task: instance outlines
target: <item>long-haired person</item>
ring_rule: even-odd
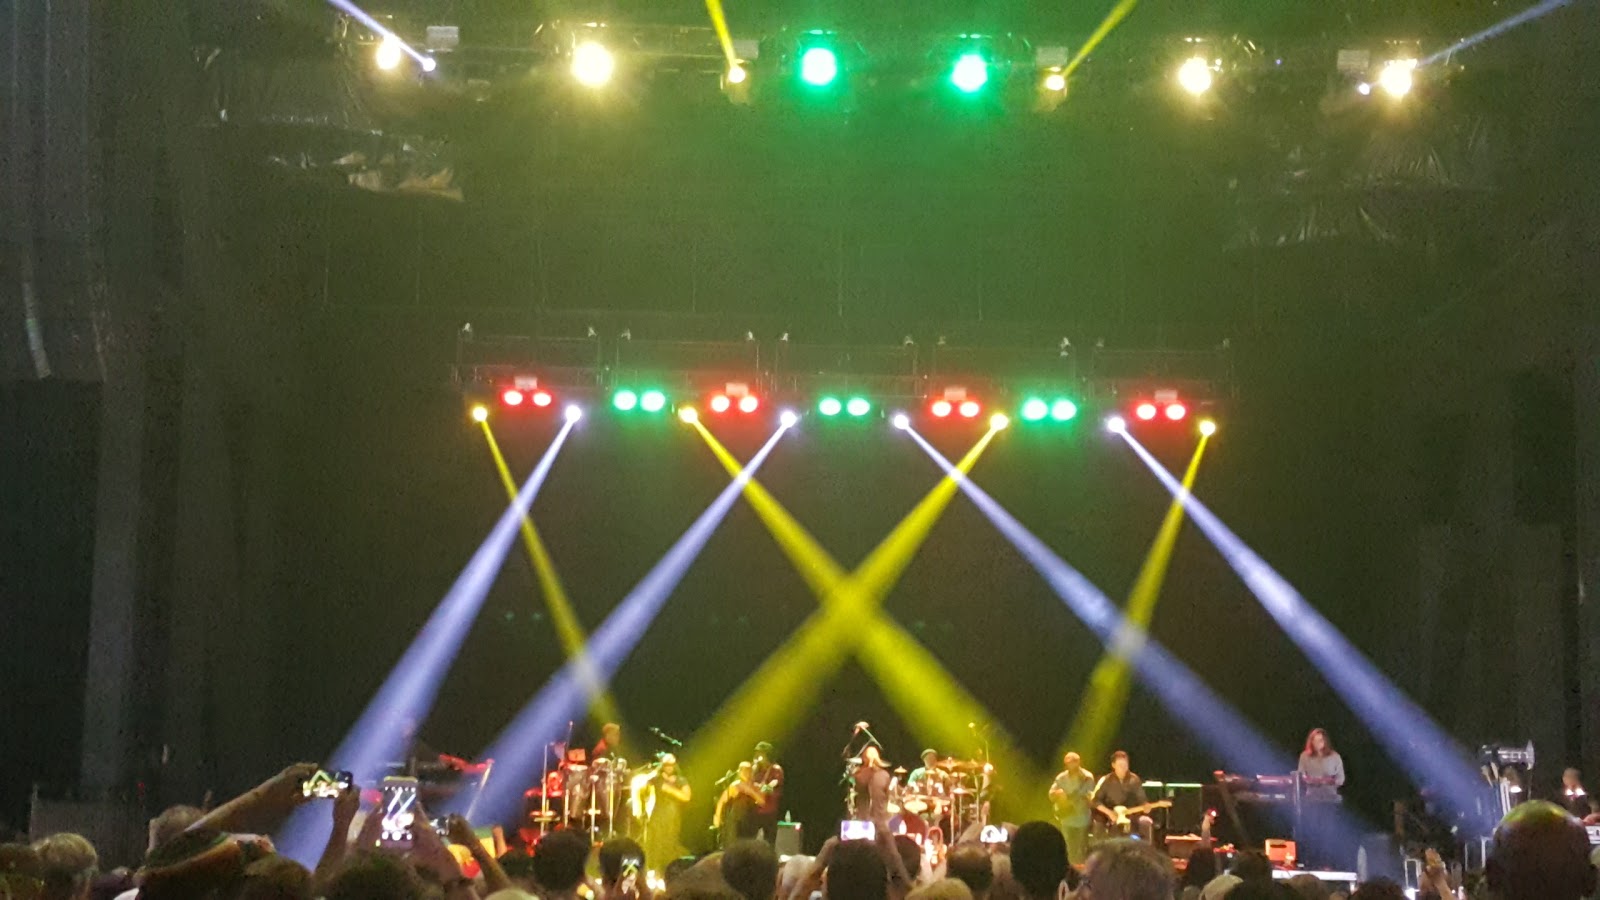
[[[1313,868],[1337,868],[1350,864],[1335,824],[1341,799],[1339,791],[1346,779],[1342,757],[1334,748],[1327,732],[1321,728],[1313,728],[1307,735],[1297,768],[1304,790],[1296,832],[1297,849],[1301,860]]]

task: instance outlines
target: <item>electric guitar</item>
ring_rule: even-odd
[[[1115,815],[1114,820],[1110,823],[1112,827],[1126,830],[1131,828],[1133,816],[1141,815],[1154,810],[1171,808],[1172,804],[1171,800],[1160,800],[1133,807],[1117,806],[1112,808]]]

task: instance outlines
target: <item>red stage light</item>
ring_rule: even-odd
[[[935,417],[942,418],[948,417],[954,408],[949,401],[940,399],[932,404],[930,410]]]
[[[759,399],[752,395],[746,395],[739,400],[738,407],[741,413],[752,413],[756,411],[759,406]]]
[[[1153,403],[1145,402],[1138,405],[1135,409],[1135,414],[1138,419],[1146,421],[1154,419],[1157,414],[1157,408]]]
[[[1172,421],[1180,421],[1187,415],[1187,409],[1183,404],[1175,402],[1168,405],[1165,410],[1165,414],[1168,419]]]
[[[504,390],[501,396],[502,401],[505,405],[514,407],[519,406],[524,402],[525,396],[522,391],[516,388],[509,388]]]
[[[962,417],[969,418],[975,418],[981,410],[980,404],[973,400],[966,400],[961,403],[959,407],[959,412]]]
[[[538,407],[542,408],[550,406],[553,401],[553,397],[550,393],[540,390],[533,393],[531,399],[533,404]]]
[[[726,395],[718,394],[713,396],[709,402],[709,408],[715,413],[725,413],[731,408],[732,402]]]

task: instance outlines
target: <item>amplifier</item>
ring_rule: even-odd
[[[801,855],[803,851],[802,828],[801,823],[784,821],[778,823],[775,838],[775,851],[780,857]]]

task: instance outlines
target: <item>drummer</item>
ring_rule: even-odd
[[[911,772],[906,780],[906,790],[910,793],[930,795],[942,795],[947,790],[948,774],[939,766],[940,758],[938,753],[934,748],[924,749],[921,755],[922,765]]]

